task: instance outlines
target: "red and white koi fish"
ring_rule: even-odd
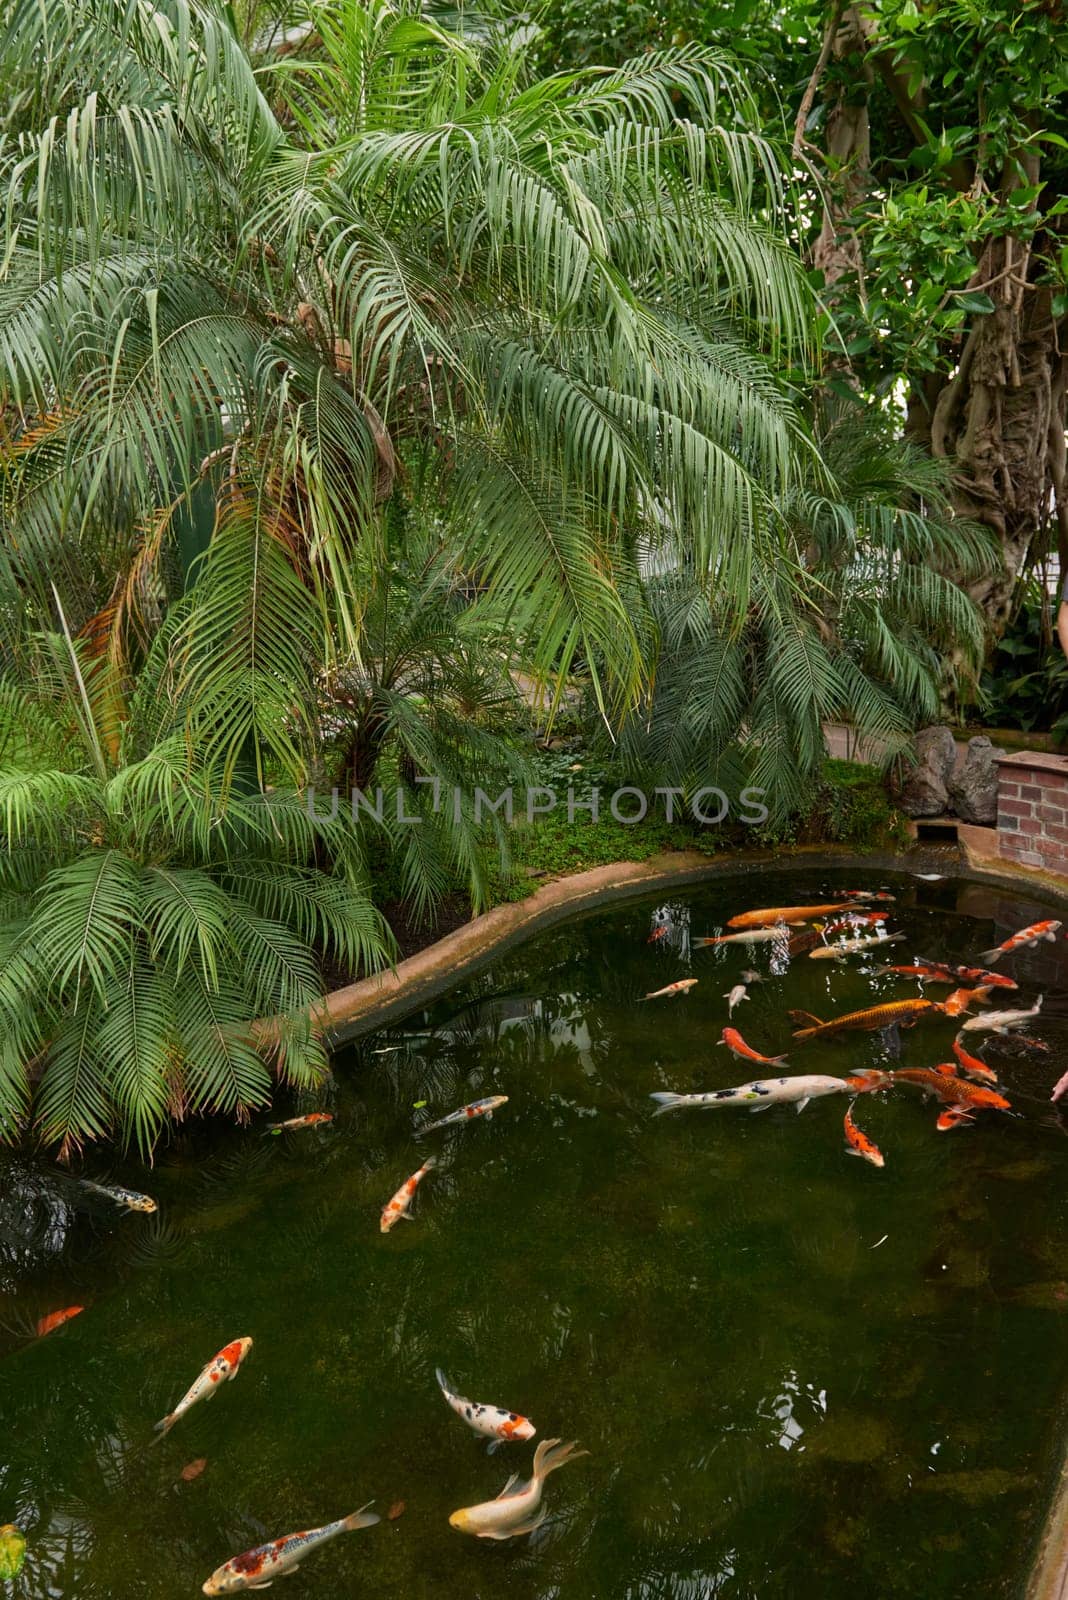
[[[366,1505],[349,1516],[316,1529],[292,1534],[275,1540],[238,1555],[218,1568],[203,1584],[202,1591],[207,1596],[218,1596],[267,1587],[277,1578],[295,1572],[309,1553],[344,1532],[361,1530],[377,1524],[381,1519],[369,1511]]]
[[[503,1443],[525,1441],[535,1437],[536,1428],[530,1420],[517,1413],[493,1406],[473,1402],[452,1392],[441,1368],[435,1374],[440,1389],[448,1405],[473,1431],[494,1441],[489,1448],[490,1454]]]
[[[827,936],[837,932],[868,926],[876,926],[885,921],[888,914],[884,911],[867,912],[851,911],[839,916],[833,917],[821,926],[821,931]]]
[[[728,1015],[732,1015],[735,1005],[750,998],[748,995],[745,983],[739,983],[723,996],[728,999]]]
[[[789,930],[784,924],[770,927],[761,927],[725,935],[699,937],[694,941],[695,947],[712,947],[728,943],[749,944],[774,941],[781,942],[788,938]]]
[[[204,1368],[171,1413],[155,1424],[155,1430],[164,1437],[180,1418],[200,1401],[212,1397],[225,1382],[232,1381],[236,1376],[241,1364],[250,1351],[253,1342],[251,1338],[245,1337],[233,1341],[218,1352]]]
[[[650,1095],[659,1105],[653,1117],[672,1111],[689,1109],[706,1110],[729,1106],[746,1106],[753,1112],[778,1104],[796,1104],[799,1114],[812,1099],[832,1094],[850,1092],[852,1086],[847,1080],[820,1074],[800,1074],[795,1076],[755,1081],[735,1087],[699,1094],[679,1094],[667,1092],[655,1092]]]
[[[268,1125],[268,1131],[275,1133],[298,1130],[330,1123],[334,1120],[333,1114],[317,1112],[296,1117],[279,1123]]]
[[[647,1000],[663,997],[669,997],[687,993],[700,981],[696,978],[685,978],[672,983],[656,991],[651,992],[640,998]]]
[[[436,1165],[435,1157],[428,1157],[421,1167],[406,1180],[383,1209],[380,1218],[380,1232],[387,1233],[400,1220],[409,1216],[410,1207],[417,1189],[424,1178]]]
[[[974,1115],[964,1105],[952,1105],[945,1108],[939,1115],[936,1121],[936,1127],[938,1131],[948,1131],[952,1129],[974,1121]]]
[[[1033,947],[1042,941],[1055,942],[1057,933],[1063,925],[1059,920],[1044,920],[1024,928],[993,949],[980,953],[978,959],[983,962],[993,962],[1010,953],[1022,948]]]
[[[819,946],[809,951],[809,959],[841,959],[848,955],[862,952],[882,944],[902,941],[905,937],[904,933],[890,934],[884,933],[854,938],[836,943]]]
[[[954,1039],[952,1048],[960,1069],[963,1073],[972,1078],[990,1085],[996,1085],[998,1080],[995,1072],[979,1059],[965,1050],[958,1039]]]
[[[928,981],[939,981],[932,975],[938,973],[945,975],[945,981],[974,985],[979,984],[991,988],[1018,989],[1018,984],[1005,974],[990,971],[984,968],[955,965],[933,961],[920,957],[918,963],[932,974]]]
[[[726,1046],[736,1058],[748,1060],[761,1064],[779,1064],[787,1059],[785,1054],[772,1057],[768,1057],[757,1052],[745,1042],[739,1031],[731,1027],[725,1027],[717,1044]]]
[[[481,1117],[488,1121],[492,1120],[494,1112],[508,1102],[508,1096],[499,1095],[482,1098],[470,1103],[442,1118],[428,1125],[420,1127],[415,1134],[419,1137],[447,1126],[464,1123]]]
[[[1040,996],[1033,1007],[1029,1010],[1005,1011],[992,1011],[972,1017],[962,1024],[960,1031],[990,1031],[1001,1032],[1021,1025],[1039,1015],[1044,998]]]
[[[74,1318],[83,1312],[85,1308],[81,1306],[72,1306],[42,1316],[36,1324],[35,1331],[38,1337],[43,1337]]]
[[[885,1167],[885,1161],[881,1152],[871,1139],[852,1120],[852,1108],[848,1108],[844,1118],[844,1131],[847,1143],[847,1154],[859,1156],[878,1168]]]
[[[542,1524],[548,1512],[541,1505],[544,1481],[548,1475],[570,1461],[589,1453],[576,1450],[576,1442],[563,1443],[558,1439],[542,1440],[535,1452],[532,1476],[528,1483],[514,1489],[518,1479],[514,1474],[496,1499],[454,1512],[449,1519],[450,1527],[477,1537],[499,1541],[533,1532]]]

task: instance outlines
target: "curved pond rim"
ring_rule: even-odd
[[[332,1048],[398,1021],[547,928],[662,890],[681,888],[741,873],[759,878],[782,870],[785,860],[813,871],[839,869],[853,861],[865,869],[915,873],[934,864],[932,850],[917,845],[906,851],[869,851],[823,844],[707,857],[696,851],[661,854],[640,862],[623,861],[554,879],[520,901],[497,906],[397,964],[394,968],[327,994],[322,1006]],[[1068,1600],[1068,1444],[1066,1440],[1062,1470],[1027,1579],[1025,1600]],[[945,862],[946,876],[1013,889],[1026,889],[1030,899],[1057,907],[1068,906],[1068,880],[993,858],[977,857],[961,845],[959,859]]]
[[[681,888],[740,873],[759,877],[781,871],[785,862],[813,871],[835,870],[853,862],[864,869],[916,874],[919,863],[947,868],[945,876],[1017,890],[1026,888],[1029,898],[1055,906],[1068,906],[1068,880],[964,852],[952,863],[935,857],[929,846],[918,845],[904,851],[872,851],[822,844],[707,856],[694,850],[657,854],[641,862],[622,861],[553,879],[522,900],[504,903],[474,918],[391,968],[327,993],[317,1012],[332,1050],[401,1019],[550,926],[663,890]]]

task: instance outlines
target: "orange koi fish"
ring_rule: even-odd
[[[698,978],[685,978],[672,983],[656,991],[651,992],[640,998],[650,1000],[654,998],[667,997],[688,993],[698,982]]]
[[[85,1308],[81,1306],[74,1306],[45,1315],[36,1323],[36,1333],[38,1337],[43,1337],[74,1318],[82,1312]]]
[[[772,924],[795,924],[809,922],[816,918],[834,913],[850,911],[849,901],[816,905],[759,909],[736,915],[728,920],[727,927],[739,929],[760,927]]]
[[[848,1148],[846,1153],[861,1157],[877,1167],[884,1168],[885,1162],[882,1153],[874,1143],[853,1121],[851,1107],[845,1112],[844,1123],[844,1130]]]
[[[409,1212],[416,1190],[423,1179],[436,1164],[435,1157],[428,1157],[418,1171],[408,1178],[397,1191],[382,1211],[380,1221],[380,1232],[387,1233],[402,1218],[409,1218]]]
[[[280,1123],[268,1125],[268,1131],[275,1133],[280,1133],[284,1131],[294,1131],[329,1123],[334,1119],[331,1113],[311,1113],[284,1121]]]
[[[946,1015],[952,1017],[958,1016],[969,1010],[972,1005],[981,1002],[986,999],[990,991],[986,986],[972,989],[959,988],[954,990],[942,1004]]]
[[[974,1116],[966,1107],[959,1105],[952,1105],[945,1108],[939,1115],[936,1122],[937,1131],[948,1131],[954,1128],[974,1121]]]
[[[997,1083],[997,1074],[979,1059],[965,1050],[958,1039],[954,1039],[952,1049],[960,1068],[967,1076],[992,1085]]]
[[[944,974],[947,982],[957,981],[964,984],[981,984],[986,987],[1016,990],[1019,985],[1007,975],[990,971],[984,968],[953,965],[929,960],[919,957],[920,964],[933,973]],[[941,981],[931,977],[926,981]]]
[[[980,953],[978,959],[983,962],[993,962],[1005,955],[1026,947],[1033,947],[1042,941],[1055,942],[1057,932],[1062,928],[1062,922],[1055,920],[1044,920],[1024,928],[993,949]]]
[[[892,1076],[891,1072],[875,1069],[858,1069],[852,1074],[847,1076],[846,1082],[851,1090],[856,1094],[874,1091],[892,1086]]]
[[[786,1060],[786,1054],[770,1057],[760,1054],[746,1043],[738,1030],[732,1027],[725,1027],[717,1044],[726,1045],[736,1058],[748,1060],[761,1064],[778,1064]]]
[[[947,1104],[964,1107],[969,1110],[1011,1110],[1010,1102],[1001,1094],[958,1077],[927,1069],[896,1069],[891,1075],[895,1083],[899,1081],[915,1084],[926,1092],[935,1094]]]
[[[904,1027],[911,1026],[923,1016],[941,1016],[945,1014],[942,1003],[922,999],[886,1003],[825,1021],[806,1011],[792,1010],[787,1013],[792,1021],[802,1025],[794,1031],[793,1037],[798,1040],[827,1036],[846,1030],[860,1030],[873,1031],[897,1024]]]

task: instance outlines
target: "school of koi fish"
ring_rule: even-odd
[[[853,1118],[859,1096],[908,1086],[939,1102],[936,1131],[945,1132],[971,1125],[980,1111],[1009,1112],[994,1070],[964,1045],[966,1032],[1009,1033],[1040,1014],[1042,999],[1027,1009],[978,1011],[995,992],[1017,990],[1016,981],[993,967],[1021,950],[1057,940],[1063,924],[1049,920],[1035,923],[976,957],[977,966],[959,966],[924,958],[874,969],[878,975],[951,989],[944,1001],[919,995],[824,1019],[803,1011],[789,1011],[795,1045],[838,1033],[912,1027],[925,1019],[964,1018],[952,1047],[955,1060],[912,1069],[859,1069],[841,1076],[799,1073],[764,1077],[703,1093],[653,1092],[655,1118],[674,1111],[744,1106],[755,1112],[790,1103],[800,1112],[813,1100],[839,1094],[851,1097],[843,1119],[845,1153],[884,1169],[885,1155]],[[692,941],[696,949],[778,942],[793,957],[834,961],[906,940],[885,928],[891,894],[849,890],[832,903],[750,910],[730,918],[726,932]],[[588,1453],[554,1437],[538,1442],[527,1482],[513,1474],[495,1498],[451,1513],[450,1527],[481,1539],[503,1541],[533,1533],[546,1519],[543,1486],[550,1473]],[[381,1521],[367,1503],[349,1515],[312,1529],[284,1535],[226,1560],[201,1585],[204,1595],[219,1596],[260,1589],[297,1570],[304,1558],[341,1534],[368,1528]],[[517,1411],[471,1400],[453,1389],[440,1367],[435,1376],[445,1404],[474,1435],[488,1441],[488,1453],[535,1438],[535,1423]],[[155,1425],[158,1443],[200,1402],[211,1399],[236,1378],[254,1343],[248,1336],[228,1342],[207,1362],[172,1410]],[[380,1232],[387,1235],[400,1221],[411,1221],[416,1192],[438,1163],[432,1154],[402,1182],[380,1211]],[[493,1094],[413,1129],[414,1139],[492,1118],[509,1097]],[[766,1068],[783,1066],[787,1054],[767,1055],[754,1048],[728,1020],[718,1041],[736,1059]],[[155,1213],[156,1201],[135,1191],[77,1180],[87,1191],[130,1212]],[[318,1112],[267,1125],[265,1132],[276,1136],[327,1125],[332,1116]],[[729,1018],[754,984],[774,979],[747,968],[725,994]],[[638,997],[645,1002],[685,996],[701,980],[689,976]],[[85,1310],[75,1305],[40,1318],[37,1336],[48,1335]],[[1068,1091],[1068,1072],[1052,1088],[1054,1102]],[[657,928],[647,942],[656,943],[668,930]],[[1044,1049],[1038,1040],[1026,1040],[1027,1048]]]

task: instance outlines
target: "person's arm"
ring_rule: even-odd
[[[1057,619],[1057,633],[1059,642],[1063,652],[1068,658],[1068,598],[1062,597]]]

